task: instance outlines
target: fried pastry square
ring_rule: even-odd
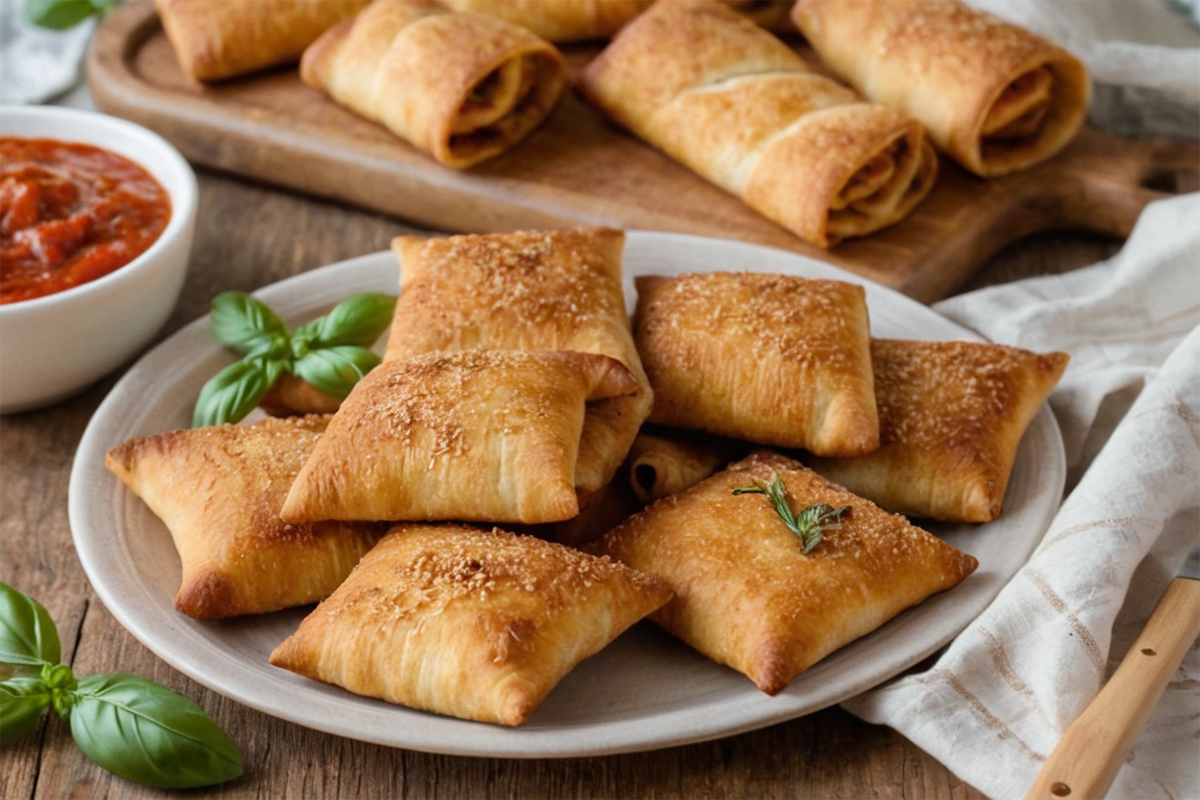
[[[894,512],[948,521],[987,522],[999,516],[1017,448],[1024,431],[1063,374],[1070,357],[1064,353],[1039,354],[1001,345],[959,341],[935,342],[878,339],[871,342],[882,446],[871,454],[845,459],[812,458],[809,465],[830,479]]]
[[[669,426],[703,430],[728,437],[784,447],[801,448],[823,455],[859,455],[878,447],[878,430],[869,347],[868,315],[863,287],[854,284],[776,274],[719,272],[666,278],[654,276],[636,278],[639,297],[634,322],[635,340],[655,395],[649,421]]]
[[[589,405],[580,445],[578,486],[586,495],[607,484],[624,459],[653,401],[631,333],[622,285],[623,231],[601,228],[573,230],[454,236],[445,238],[399,237],[392,242],[401,262],[401,289],[385,357],[386,361],[428,352],[483,349],[568,350],[606,355],[623,363],[640,382],[637,392]]]
[[[649,617],[703,654],[748,676],[765,694],[777,694],[795,677],[828,654],[875,629],[905,609],[964,580],[977,567],[977,560],[926,532],[831,483],[796,462],[773,453],[758,452],[680,494],[659,501],[602,537],[597,552],[615,557],[635,569],[664,578],[676,597]],[[838,529],[825,531],[823,540],[805,556],[800,539],[787,527],[768,498],[760,494],[733,494],[736,488],[769,485],[776,475],[783,481],[793,514],[821,502],[835,509],[847,505]]]
[[[487,531],[460,525],[399,524],[367,555],[343,585],[304,620],[297,632],[272,652],[271,663],[302,675],[405,706],[466,719],[520,726],[569,671],[672,596],[664,583],[607,558],[591,556],[559,544],[495,529]]]
[[[309,416],[265,420],[251,425],[228,425],[184,430],[133,438],[108,452],[105,465],[151,508],[169,529],[182,562],[182,584],[174,603],[177,610],[198,619],[220,618],[271,611],[322,600],[342,582],[356,563],[382,537],[385,525],[337,522],[286,523],[278,516],[289,487],[327,425],[328,416]]]
[[[578,515],[577,469],[587,404],[636,392],[640,384],[620,362],[607,356],[563,351],[482,350],[452,353],[429,353],[402,360],[384,362],[355,385],[297,477],[281,512],[288,521],[331,519],[408,521],[448,519],[493,522],[532,523],[557,522]]]

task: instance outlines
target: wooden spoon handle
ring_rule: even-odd
[[[1067,797],[1080,800],[1104,797],[1131,747],[1188,649],[1200,633],[1200,581],[1177,577],[1170,585],[1141,633],[1107,684],[1065,732],[1043,767],[1027,796],[1027,800],[1054,800]]]

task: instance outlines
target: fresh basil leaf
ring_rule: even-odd
[[[0,683],[0,746],[11,744],[26,736],[36,728],[43,712],[50,704],[51,698],[49,689],[41,679],[34,677],[14,677]]]
[[[296,361],[293,372],[303,380],[320,390],[342,400],[348,395],[355,384],[380,362],[379,357],[365,347],[347,345],[330,347],[312,350]]]
[[[159,788],[178,789],[208,786],[232,780],[242,774],[243,766],[237,748],[221,728],[192,701],[159,684],[132,675],[114,674],[80,678],[70,717],[72,735],[78,745],[90,759],[105,769],[123,778]]]
[[[64,30],[74,27],[96,13],[96,8],[87,0],[25,0],[25,15],[28,21],[35,25],[54,30]]]
[[[285,343],[289,336],[288,328],[277,315],[264,303],[243,292],[229,291],[218,295],[213,299],[210,317],[210,330],[213,336],[224,344],[244,353],[273,345],[276,339],[282,339]]]
[[[208,381],[201,390],[194,409],[192,425],[198,427],[238,422],[254,409],[278,376],[280,366],[271,362],[241,360],[229,365]]]
[[[56,627],[48,612],[36,601],[5,583],[0,583],[0,663],[27,666],[40,666],[47,663],[56,664],[61,661],[61,646]]]
[[[314,349],[345,345],[356,345],[368,348],[391,324],[397,297],[377,292],[364,292],[352,296],[338,304],[326,315],[311,321],[297,329],[296,336],[307,340]]]

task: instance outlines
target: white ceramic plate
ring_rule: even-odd
[[[180,583],[180,565],[168,531],[144,504],[103,467],[104,452],[132,436],[187,427],[199,388],[233,357],[208,336],[207,318],[194,322],[150,352],[123,377],[97,411],[82,439],[74,464],[69,491],[70,521],[79,556],[100,599],[129,631],[165,661],[215,691],[274,716],[342,736],[411,749],[452,754],[510,757],[559,757],[616,753],[663,747],[731,735],[804,715],[847,699],[890,678],[947,644],[989,604],[1038,543],[1059,501],[1064,484],[1065,464],[1058,426],[1045,408],[1037,415],[1021,444],[1001,519],[983,526],[938,526],[934,532],[979,559],[980,569],[957,588],[932,598],[815,665],[775,698],[760,693],[746,677],[705,659],[651,625],[642,622],[568,675],[522,728],[511,729],[427,714],[360,697],[268,665],[268,653],[297,627],[308,608],[225,622],[198,622],[174,611],[171,603]],[[632,303],[632,276],[720,270],[766,271],[845,280],[866,285],[873,335],[925,339],[979,338],[910,299],[822,263],[790,253],[728,241],[670,234],[629,232],[625,254],[626,291]],[[280,282],[256,293],[293,325],[323,312],[350,293],[365,290],[397,291],[397,266],[393,254],[384,252],[342,262]]]

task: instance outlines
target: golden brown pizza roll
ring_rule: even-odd
[[[831,483],[786,457],[764,452],[755,454],[682,493],[659,501],[602,537],[598,550],[642,571],[664,578],[676,596],[649,618],[705,655],[747,675],[764,693],[777,694],[796,676],[828,654],[875,629],[905,609],[964,580],[977,567],[977,560],[926,532]],[[733,493],[738,488],[770,486],[777,477],[782,481],[786,501],[795,516],[820,503],[833,510],[848,506],[806,555],[801,539],[791,531],[766,495]]]
[[[450,167],[465,168],[503,152],[532,132],[551,110],[566,86],[563,58],[554,47],[523,28],[491,16],[469,13],[454,13],[429,0],[376,0],[369,8],[326,33],[306,51],[300,65],[303,81],[325,92],[355,112],[382,125]]]
[[[163,26],[183,72],[196,81],[214,81],[256,71],[270,66],[297,61],[305,49],[326,31],[366,7],[371,0],[155,0]]]
[[[655,396],[650,421],[667,426],[702,430],[728,437],[784,447],[801,448],[824,455],[860,455],[878,447],[878,427],[870,356],[868,315],[863,287],[850,283],[762,273],[708,273],[666,278],[645,275],[636,279],[639,296],[634,322],[635,339]]]
[[[622,284],[623,231],[593,227],[575,230],[455,236],[445,238],[399,237],[392,242],[401,262],[401,289],[384,359],[391,360],[428,352],[482,349],[567,350],[607,355],[623,363],[640,382],[637,392],[589,404],[580,445],[577,485],[587,494],[607,484],[624,459],[637,432],[650,410],[652,396],[630,330]]]
[[[307,617],[296,632],[271,653],[271,664],[356,692],[414,708],[466,719],[510,725],[522,725],[559,681],[582,660],[600,650],[631,625],[667,601],[672,593],[662,582],[606,558],[591,556],[564,546],[497,530],[485,531],[457,525],[440,526],[403,524],[395,526],[334,594]]]
[[[936,172],[936,157],[917,121],[894,109],[864,101],[851,90],[811,70],[790,47],[716,0],[681,2],[660,2],[629,24],[581,74],[577,86],[583,97],[613,120],[808,241],[825,248],[848,236],[864,235],[901,220],[930,191]]]
[[[384,525],[342,522],[286,523],[278,516],[288,489],[327,424],[325,416],[267,419],[252,425],[227,425],[178,431],[134,438],[107,452],[106,465],[160,517],[170,532],[182,561],[182,584],[174,603],[177,610],[200,619],[262,613],[321,600],[331,593],[384,532]]]
[[[1064,50],[1027,31],[953,0],[800,0],[792,11],[794,21],[827,65],[871,100],[890,105],[920,120],[935,143],[968,170],[985,177],[1001,175],[1033,165],[1055,154],[1072,139],[1084,121],[1090,98],[1090,81],[1084,64]]]
[[[712,475],[742,447],[737,443],[717,437],[656,428],[652,430],[643,429],[635,439],[628,458],[630,486],[635,496],[643,502],[651,502],[687,489]]]
[[[476,351],[452,353],[431,353],[381,364],[356,384],[296,478],[281,512],[284,520],[461,520],[534,524],[568,519],[579,513],[576,471],[586,403],[635,392],[639,383],[621,363],[605,356],[572,352]]]
[[[1059,380],[1070,358],[1064,353],[1039,354],[1001,345],[960,341],[936,342],[877,339],[871,345],[882,446],[871,454],[845,459],[812,458],[809,465],[826,477],[894,512],[959,522],[986,522],[998,517],[1022,433]]]

